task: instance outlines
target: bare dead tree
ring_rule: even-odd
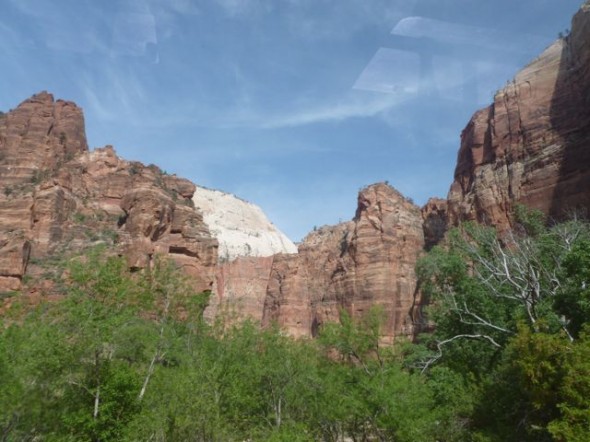
[[[542,255],[538,238],[517,234],[511,231],[504,234],[501,238],[485,230],[465,229],[462,233],[462,238],[454,245],[466,260],[470,274],[486,291],[484,295],[494,302],[512,305],[516,308],[520,306],[533,330],[540,331],[539,324],[542,314],[539,310],[543,302],[549,301],[557,295],[561,288],[560,274],[562,267],[562,259],[573,247],[576,242],[587,230],[587,225],[576,220],[557,225],[547,234],[551,235],[551,247],[557,248],[551,253]],[[467,301],[464,293],[459,293],[453,283],[445,282],[438,287],[439,300],[445,307],[462,324],[467,325],[472,332],[458,334],[449,338],[436,342],[436,353],[425,362],[421,371],[424,371],[443,356],[443,346],[461,339],[482,340],[497,348],[503,347],[494,336],[515,334],[516,330],[496,322]],[[559,317],[559,324],[569,340],[573,342],[573,337],[568,328],[568,321],[563,317]]]

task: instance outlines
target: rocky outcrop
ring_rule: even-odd
[[[238,258],[218,272],[218,294],[223,294],[227,287],[241,280],[250,295],[235,298],[242,300],[241,308],[234,309],[233,316],[244,313],[254,320],[261,320],[264,326],[276,323],[293,337],[311,337],[316,335],[322,324],[339,321],[341,309],[345,310],[354,318],[362,318],[373,306],[379,306],[383,311],[385,322],[382,332],[384,342],[392,342],[396,336],[414,334],[412,311],[420,302],[414,271],[416,261],[424,246],[421,210],[388,185],[381,183],[363,189],[359,195],[357,213],[352,221],[314,230],[300,243],[298,254],[278,254],[267,260]],[[259,314],[260,298],[264,300],[261,319]]]
[[[48,260],[55,260],[94,245],[105,244],[115,252],[125,255],[131,268],[139,269],[149,266],[156,255],[170,256],[193,278],[196,290],[212,290],[217,259],[217,240],[212,238],[201,214],[193,208],[192,197],[195,187],[190,181],[163,173],[159,168],[121,159],[110,146],[89,152],[86,143],[82,111],[73,103],[57,100],[47,93],[40,93],[0,118],[0,181],[3,191],[0,197],[0,292],[20,289],[24,273],[34,276],[42,275]]]
[[[297,247],[280,231],[270,222],[260,207],[224,192],[198,187],[192,199],[195,205],[203,215],[204,220],[212,234],[219,241],[219,258],[220,262],[231,261],[239,257],[265,257],[280,253],[297,253]]]
[[[19,289],[31,252],[31,242],[34,238],[33,229],[38,226],[36,235],[55,238],[60,234],[59,229],[54,229],[52,219],[46,219],[41,223],[41,213],[53,203],[52,218],[60,218],[62,206],[67,203],[62,192],[55,192],[39,187],[41,183],[51,176],[66,162],[88,149],[85,136],[83,113],[74,103],[61,100],[55,101],[50,94],[43,92],[25,101],[14,110],[2,115],[0,119],[0,186],[2,190],[0,197],[0,293]],[[34,195],[37,186],[39,191]]]
[[[263,319],[264,324],[276,322],[294,336],[313,336],[323,323],[338,321],[341,308],[345,310],[354,318],[362,317],[374,306],[378,306],[383,310],[385,322],[382,332],[384,342],[391,342],[396,336],[413,334],[412,308],[416,301],[416,282],[414,267],[417,259],[424,247],[421,210],[387,184],[381,183],[364,188],[359,194],[357,213],[352,221],[331,227],[323,227],[309,234],[299,247],[299,255],[279,255],[275,257],[266,296]]]
[[[572,210],[588,211],[590,205],[590,91],[590,3],[586,2],[573,19],[571,34],[548,47],[540,56],[517,74],[513,81],[496,93],[493,105],[474,114],[461,136],[461,144],[453,183],[448,196],[450,222],[455,223],[465,220],[475,220],[497,226],[502,230],[511,226],[510,212],[517,203],[541,210],[557,219]]]
[[[41,92],[25,101],[15,109],[5,114],[0,117],[0,173],[2,188],[11,190],[15,186],[39,182],[74,156],[88,150],[85,132],[84,120],[82,110],[74,103],[62,100],[54,101],[53,96],[46,92]]]

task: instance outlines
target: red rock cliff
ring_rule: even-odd
[[[571,34],[551,45],[535,60],[517,74],[514,80],[496,94],[493,105],[476,112],[462,134],[454,180],[448,196],[449,216],[452,223],[464,220],[475,220],[495,225],[504,230],[511,225],[510,214],[515,204],[520,203],[540,210],[554,217],[560,217],[572,209],[581,209],[587,213],[590,203],[590,2],[586,2],[573,19]]]
[[[109,147],[88,152],[82,112],[74,103],[54,99],[50,94],[43,92],[22,103],[14,110],[0,117],[0,271],[0,292],[20,289],[23,276],[39,277],[47,271],[47,260],[78,253],[88,246],[105,244],[118,253],[125,254],[131,268],[145,268],[156,254],[170,255],[194,280],[196,290],[211,290],[217,258],[217,241],[211,237],[200,213],[194,209],[191,199],[196,187],[188,180],[164,174],[159,168],[123,160]]]
[[[381,306],[387,320],[382,331],[384,341],[391,342],[396,336],[413,334],[413,327],[411,318],[416,292],[415,263],[424,246],[421,210],[388,185],[382,183],[367,187],[359,193],[357,213],[352,221],[331,227],[324,227],[309,234],[299,247],[299,255],[276,255],[273,263],[264,306],[263,324],[275,321],[294,336],[313,336],[323,323],[338,321],[340,309],[345,309],[354,318],[360,317],[375,305]]]

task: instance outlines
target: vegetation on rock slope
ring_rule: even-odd
[[[345,318],[341,327],[328,328],[321,342],[295,341],[272,329],[262,331],[250,324],[229,327],[221,322],[209,327],[201,319],[207,295],[191,293],[188,282],[163,261],[148,273],[127,273],[123,260],[96,251],[85,259],[75,260],[69,264],[67,293],[62,301],[42,304],[32,312],[24,312],[13,305],[11,316],[4,317],[0,345],[0,440],[180,441],[199,440],[339,440],[345,433],[361,440],[376,434],[388,439],[411,441],[431,440],[437,410],[425,378],[404,370],[392,350],[378,347],[379,327],[375,314],[359,325]]]
[[[500,240],[492,229],[467,224],[450,233],[445,244],[434,248],[418,265],[422,290],[432,303],[428,316],[436,331],[420,336],[420,343],[381,347],[379,341],[382,313],[375,309],[357,323],[343,314],[341,324],[324,327],[318,341],[292,340],[275,329],[260,330],[251,324],[228,326],[221,319],[212,326],[201,321],[207,295],[191,293],[190,284],[168,263],[160,260],[150,272],[128,273],[121,259],[96,250],[84,259],[71,260],[65,273],[67,292],[61,301],[47,302],[28,312],[14,305],[2,319],[0,334],[0,441],[46,440],[213,441],[269,440],[274,441],[351,440],[416,441],[584,441],[590,438],[590,336],[586,331],[590,310],[590,226],[577,220],[545,228],[540,216],[521,211],[519,228]]]

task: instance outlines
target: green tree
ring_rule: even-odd
[[[0,425],[7,440],[25,440],[37,438],[48,438],[103,441],[120,440],[129,433],[130,424],[144,412],[144,397],[150,391],[152,378],[162,366],[178,364],[180,353],[172,351],[181,333],[189,344],[199,332],[201,315],[207,295],[193,293],[188,284],[167,262],[157,260],[149,272],[130,274],[122,258],[106,255],[104,249],[95,249],[68,264],[67,292],[62,300],[42,304],[32,312],[7,327],[0,328],[0,369],[3,375],[0,381],[0,404],[7,404],[0,412]]]
[[[62,332],[43,321],[42,312],[36,311],[22,323],[14,323],[4,326],[0,323],[0,433],[2,441],[32,440],[40,435],[51,435],[57,433],[60,428],[61,399],[63,395],[64,381],[63,373],[67,370],[70,362],[69,352]]]
[[[566,312],[566,306],[554,307],[560,298],[565,299],[565,305],[574,305],[565,298],[578,295],[580,289],[564,292],[564,283],[570,277],[570,286],[584,286],[580,280],[585,278],[581,270],[583,263],[577,267],[573,264],[586,252],[581,250],[588,236],[588,224],[578,221],[559,224],[551,228],[540,228],[538,219],[526,221],[523,233],[506,232],[500,239],[493,229],[468,223],[450,232],[447,244],[436,247],[424,258],[419,261],[417,271],[422,290],[431,301],[430,318],[436,325],[434,344],[436,351],[433,362],[443,356],[442,348],[460,347],[459,353],[467,355],[467,347],[478,349],[472,358],[473,367],[479,370],[482,360],[486,365],[517,331],[517,324],[525,323],[535,331],[548,328],[551,332],[563,331],[573,340],[570,324],[577,325],[574,312]],[[579,275],[575,280],[572,274]]]
[[[575,243],[571,248],[563,260],[562,283],[555,300],[555,308],[557,312],[563,315],[568,321],[568,327],[574,336],[578,336],[584,325],[590,321],[590,239],[585,239]]]
[[[364,317],[357,321],[352,320],[344,310],[341,314],[340,324],[327,325],[320,335],[320,340],[327,353],[340,359],[340,362],[332,360],[332,369],[340,373],[342,395],[338,419],[344,424],[343,436],[348,436],[356,440],[366,440],[374,438],[381,440],[410,441],[432,441],[437,431],[436,425],[437,411],[432,392],[423,376],[410,373],[403,368],[395,348],[380,346],[380,332],[384,317],[382,310],[376,308],[369,311]]]
[[[421,288],[431,303],[428,318],[435,327],[434,334],[421,336],[421,342],[433,352],[423,360],[422,368],[429,378],[436,397],[451,383],[455,385],[465,399],[462,404],[449,402],[441,417],[450,423],[453,416],[463,422],[452,435],[469,432],[474,441],[524,441],[585,440],[584,426],[587,422],[584,409],[588,404],[575,391],[584,391],[587,380],[582,357],[574,358],[574,354],[583,354],[584,343],[579,338],[588,317],[586,285],[589,276],[590,250],[587,223],[575,220],[546,227],[541,215],[522,211],[516,215],[518,224],[513,232],[505,232],[500,238],[493,229],[467,223],[451,232],[445,244],[434,248],[417,266]],[[445,376],[440,380],[436,372],[442,369]],[[575,378],[577,388],[569,388]]]
[[[590,440],[590,336],[586,333],[582,333],[574,345],[564,346],[562,350],[565,354],[565,360],[561,368],[563,375],[560,387],[558,408],[559,416],[548,424],[548,428],[555,441],[562,442],[580,442]]]

